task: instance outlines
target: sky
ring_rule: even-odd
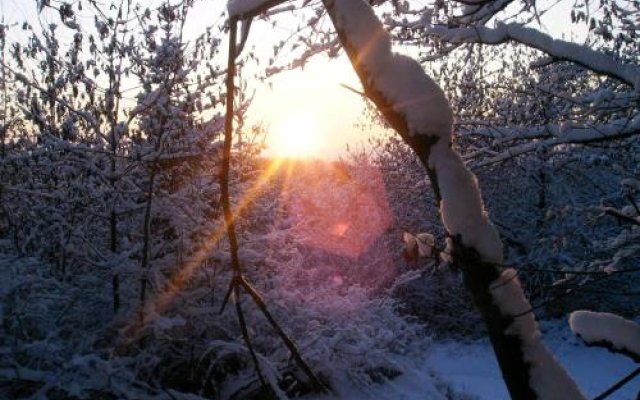
[[[335,158],[344,153],[347,145],[354,146],[364,143],[372,133],[353,126],[360,120],[365,108],[363,98],[340,85],[360,88],[359,82],[345,55],[330,60],[325,56],[318,56],[302,70],[283,71],[262,82],[253,79],[249,85],[250,94],[255,94],[248,112],[247,125],[261,123],[268,129],[265,156],[296,156],[326,158]],[[276,28],[266,21],[255,21],[252,27],[246,48],[253,48],[257,53],[269,51],[273,45],[289,34],[294,25],[283,16],[277,16]],[[225,9],[225,0],[199,0],[190,14],[185,29],[186,40],[194,39],[203,32],[205,27],[222,20],[220,16]],[[7,23],[20,23],[25,19],[34,22],[38,19],[35,0],[0,0],[1,12]],[[39,15],[45,21],[58,22],[54,10]],[[88,11],[84,17],[80,13],[79,23],[93,25],[93,20]],[[10,35],[22,35],[20,28],[10,30]],[[226,62],[226,55],[219,60],[223,66]],[[148,4],[160,2],[153,0]]]
[[[364,100],[357,94],[346,89],[343,84],[357,89],[361,87],[353,70],[344,55],[331,60],[323,55],[316,57],[303,70],[283,71],[269,78],[266,82],[250,80],[249,91],[254,94],[247,121],[248,125],[261,123],[268,128],[266,155],[275,156],[282,155],[327,158],[334,158],[344,153],[347,145],[352,147],[365,144],[368,138],[382,133],[383,127],[373,132],[354,126],[358,123],[366,122]],[[298,22],[286,13],[272,17],[274,24],[259,20],[252,25],[247,47],[268,56],[274,44],[287,37]],[[194,39],[204,31],[205,27],[224,20],[225,0],[198,0],[190,14],[185,29],[186,40]],[[0,0],[0,11],[7,22],[37,21],[36,0]],[[555,12],[544,20],[547,31],[558,35],[568,29],[566,20],[554,16],[563,13]],[[58,22],[54,10],[42,14],[39,18]],[[87,13],[78,20],[82,24],[93,24],[93,17]],[[146,2],[150,7],[162,1],[151,0]],[[20,35],[20,29],[12,29],[9,34]],[[224,65],[226,56],[222,56],[220,63]]]
[[[271,143],[281,146],[291,135],[285,130],[295,128],[298,124],[300,131],[308,133],[314,149],[309,155],[314,156],[334,156],[343,152],[347,144],[353,146],[366,140],[371,133],[353,126],[363,118],[364,100],[358,95],[348,90],[340,84],[346,84],[352,87],[360,87],[357,78],[345,56],[338,59],[329,61],[322,59],[315,60],[303,70],[285,72],[273,78],[271,87],[264,85],[259,85],[251,111],[255,120],[263,119],[271,125],[273,137]]]
[[[257,84],[254,102],[250,110],[250,121],[265,121],[271,128],[268,143],[271,147],[266,154],[275,155],[293,155],[300,152],[300,148],[313,150],[300,153],[301,156],[335,157],[345,153],[346,147],[365,146],[368,138],[382,134],[385,128],[372,126],[373,132],[353,125],[367,121],[364,115],[365,105],[362,97],[346,89],[343,85],[362,90],[357,77],[346,56],[342,53],[337,59],[329,60],[325,55],[317,56],[304,69],[283,72],[270,79],[270,85]],[[272,18],[276,23],[274,28],[270,23],[258,20],[252,26],[247,46],[255,46],[258,50],[263,48],[269,51],[274,44],[289,34],[291,29],[298,23],[294,18],[284,13]],[[541,0],[538,5],[540,10],[551,7],[551,11],[541,17],[542,31],[556,37],[567,36],[576,29],[566,22],[569,11],[568,4],[551,0]],[[292,141],[291,134],[283,131],[291,130],[292,125],[299,125],[299,132],[311,139],[299,141],[298,150],[288,151],[285,141]],[[201,25],[200,20],[206,21],[207,12],[200,12],[195,8],[195,26]],[[393,50],[409,54],[413,50],[396,46]],[[209,8],[211,3],[205,0],[195,7]],[[219,0],[218,6],[223,11],[225,0]],[[430,1],[414,0],[414,5],[420,3],[426,4]]]
[[[284,71],[272,76],[265,83],[255,82],[251,85],[255,92],[254,99],[249,110],[248,124],[262,122],[268,127],[267,150],[264,154],[274,156],[281,155],[326,158],[334,158],[345,153],[347,145],[351,148],[365,143],[370,136],[379,134],[384,128],[371,132],[355,127],[356,123],[362,122],[365,104],[361,96],[346,89],[343,84],[360,90],[361,86],[346,56],[342,53],[338,58],[330,59],[324,55],[317,56],[302,69]],[[290,35],[298,21],[288,15],[280,14],[271,18],[271,22],[256,20],[252,25],[246,48],[268,57],[273,46]],[[207,14],[211,15],[211,0],[198,2],[193,12],[192,24],[187,30],[194,29],[194,35],[199,27],[207,23]],[[219,0],[214,6],[214,15],[218,15],[224,8],[225,0]]]

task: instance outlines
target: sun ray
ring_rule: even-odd
[[[175,296],[182,288],[204,261],[209,258],[213,249],[224,237],[226,233],[226,227],[224,223],[220,223],[215,229],[210,237],[194,255],[184,262],[182,267],[177,270],[168,280],[162,291],[155,296],[153,303],[155,313],[151,315],[147,314],[141,326],[132,325],[133,331],[129,340],[138,336],[141,328],[151,322],[157,315],[167,308]],[[258,198],[262,189],[271,179],[280,168],[284,160],[280,159],[275,159],[268,166],[260,175],[234,208],[233,212],[234,218],[243,212],[251,202]]]

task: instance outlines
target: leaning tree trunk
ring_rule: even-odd
[[[514,270],[502,269],[503,249],[497,232],[485,211],[476,178],[465,166],[452,144],[453,114],[442,90],[413,59],[392,52],[390,37],[370,6],[362,0],[323,0],[341,42],[364,88],[365,93],[373,102],[389,123],[415,152],[425,167],[430,178],[447,234],[454,263],[463,271],[465,284],[484,320],[505,381],[512,399],[580,399],[584,398],[575,384],[543,344],[531,307],[523,292]]]

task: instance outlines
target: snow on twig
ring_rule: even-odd
[[[640,94],[640,67],[636,65],[623,63],[603,53],[581,45],[554,38],[539,31],[522,25],[518,23],[498,23],[495,28],[480,26],[457,28],[448,28],[442,25],[427,27],[427,33],[452,43],[469,43],[498,44],[513,41],[538,49],[559,60],[567,60],[583,66],[595,72],[600,73],[628,84]]]
[[[538,141],[525,143],[508,149],[474,164],[475,167],[481,167],[508,160],[517,156],[541,149],[564,144],[584,144],[624,138],[634,135],[640,134],[640,114],[636,114],[633,118],[621,119],[605,124],[577,126],[561,129],[561,125],[549,125],[526,128],[483,128],[472,132],[484,136],[507,139],[544,139]]]
[[[230,17],[234,17],[242,19],[251,17],[264,12],[285,2],[287,0],[229,0],[227,3],[227,9]]]
[[[531,305],[525,297],[515,270],[507,269],[502,272],[500,277],[491,284],[490,290],[494,303],[504,315],[509,315],[513,317],[513,321],[506,329],[508,334],[518,336],[522,342],[522,350],[524,359],[530,366],[530,384],[540,399],[555,399],[558,393],[563,393],[563,399],[582,399],[583,396],[575,384],[541,341],[540,332],[531,309]]]
[[[640,362],[640,325],[632,321],[610,313],[585,311],[574,311],[569,318],[569,324],[573,333],[580,337],[587,345],[593,346],[604,347],[613,352],[624,354],[628,356],[637,362]]]

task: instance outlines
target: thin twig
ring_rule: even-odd
[[[221,192],[221,202],[230,248],[233,277],[221,308],[222,312],[233,292],[242,335],[252,357],[256,371],[261,382],[266,385],[258,363],[257,356],[253,349],[240,303],[241,289],[246,290],[261,311],[289,350],[297,364],[308,377],[315,389],[323,391],[328,390],[317,377],[303,358],[293,342],[276,321],[268,310],[266,305],[259,294],[248,283],[244,278],[238,255],[238,244],[230,201],[229,186],[229,177],[231,153],[234,105],[234,89],[235,61],[237,54],[237,18],[230,18],[229,50],[226,86],[226,110],[222,164],[220,180]]]
[[[595,400],[603,400],[629,382],[637,376],[640,375],[640,367],[639,367],[616,383],[604,392],[598,396],[593,399]]]
[[[238,246],[230,203],[229,186],[229,177],[232,137],[234,85],[236,51],[237,19],[231,19],[230,24],[228,65],[228,72],[226,82],[226,114],[221,176],[221,199],[225,224],[230,247],[233,277],[220,310],[222,313],[233,291],[237,315],[243,338],[253,361],[255,370],[262,385],[266,388],[266,382],[263,375],[249,336],[241,305],[241,293],[239,289],[238,281],[243,276],[238,255]]]
[[[256,373],[263,387],[267,387],[267,384],[262,373],[258,359],[250,339],[243,312],[240,299],[240,286],[235,285],[234,290],[234,298],[236,309],[237,315],[243,338],[246,344],[253,362]]]
[[[326,391],[326,387],[314,373],[302,357],[296,345],[282,329],[269,311],[263,299],[257,292],[246,280],[242,279],[241,283],[243,287],[252,298],[258,307],[262,312],[291,353],[298,366],[299,366],[311,381],[312,385],[319,390]]]
[[[618,220],[630,223],[636,225],[640,225],[640,221],[638,218],[627,215],[623,213],[616,209],[609,207],[604,207],[603,210],[605,214],[611,215],[617,218]]]

